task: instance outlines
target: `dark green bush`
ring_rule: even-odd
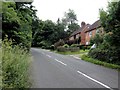
[[[119,56],[120,52],[120,49],[116,49],[112,47],[111,48],[103,50],[98,48],[90,50],[88,54],[89,56],[95,59],[97,59],[101,61],[105,61],[106,62],[120,65],[120,59],[119,61],[120,55]]]
[[[109,58],[107,54],[107,51],[105,50],[101,50],[97,48],[98,49],[93,49],[89,51],[88,55],[93,58],[96,59],[103,61],[106,61],[106,59],[108,63]]]

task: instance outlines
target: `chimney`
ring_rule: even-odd
[[[81,27],[83,27],[87,24],[85,22],[81,22]]]

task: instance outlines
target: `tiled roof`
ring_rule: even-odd
[[[70,36],[70,37],[79,33],[84,29],[85,29],[85,28],[90,26],[90,24],[86,24],[85,26],[81,27],[77,30],[73,32]]]
[[[86,32],[90,31],[101,26],[100,21],[101,20],[98,20],[95,22],[90,26],[89,27],[87,31]]]
[[[79,29],[73,32],[70,36],[76,35],[77,34],[81,32],[84,27],[80,27]]]

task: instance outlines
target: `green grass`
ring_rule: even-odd
[[[87,53],[90,51],[88,50],[83,51],[85,50],[80,50],[76,52],[72,52],[68,51],[66,52],[62,52],[54,51],[60,54],[67,55],[74,55],[78,54],[82,60],[93,63],[99,65],[103,66],[114,69],[118,69],[120,72],[120,66],[118,65],[107,63],[96,59],[90,58],[91,57],[87,56]]]
[[[88,53],[89,50],[84,50],[86,51],[82,50],[78,50],[80,51],[73,52],[69,51],[63,52],[54,51],[60,54],[66,55],[70,55],[81,54],[79,55],[83,54]]]
[[[118,65],[108,63],[101,61],[100,61],[96,59],[90,58],[90,57],[86,55],[82,55],[81,58],[81,59],[95,64],[103,66],[110,68],[119,70],[120,72],[120,66]]]
[[[13,43],[11,41],[7,41],[7,40],[3,42],[2,45],[2,55],[1,54],[0,52],[0,56],[2,56],[2,75],[1,78],[2,76],[2,88],[29,88],[30,86],[29,80],[28,69],[30,61],[30,56],[28,52],[17,45],[13,47],[12,46],[11,44]]]

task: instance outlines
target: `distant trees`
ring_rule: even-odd
[[[32,46],[37,46],[45,48],[49,48],[61,39],[65,39],[66,38],[75,30],[79,28],[79,25],[75,22],[77,21],[77,17],[73,10],[70,10],[70,8],[68,13],[65,13],[64,19],[63,17],[62,20],[59,18],[58,19],[56,23],[55,23],[50,20],[43,21],[38,19],[37,18],[35,22],[35,19],[33,22],[33,26],[32,33],[33,37]],[[68,27],[68,29],[65,28]]]
[[[68,12],[65,12],[64,17],[62,19],[62,23],[65,25],[66,29],[66,30],[68,34],[69,35],[76,30],[79,29],[80,26],[79,26],[77,22],[78,20],[77,21],[77,16],[74,11],[74,10],[69,9]]]
[[[69,10],[65,15],[64,18],[61,19],[57,18],[59,19],[55,22],[54,22],[50,20],[43,21],[39,19],[36,15],[36,11],[37,11],[33,5],[32,7],[32,1],[30,0],[26,0],[26,2],[3,2],[2,7],[2,25],[3,23],[2,30],[2,38],[4,39],[6,36],[7,34],[8,39],[12,39],[14,45],[18,44],[28,49],[29,50],[32,44],[32,46],[34,46],[46,48],[50,48],[55,43],[61,39],[65,39],[75,30],[79,28],[79,25],[75,22],[77,22],[77,17],[74,11],[70,9]],[[67,26],[67,30],[66,28]]]

